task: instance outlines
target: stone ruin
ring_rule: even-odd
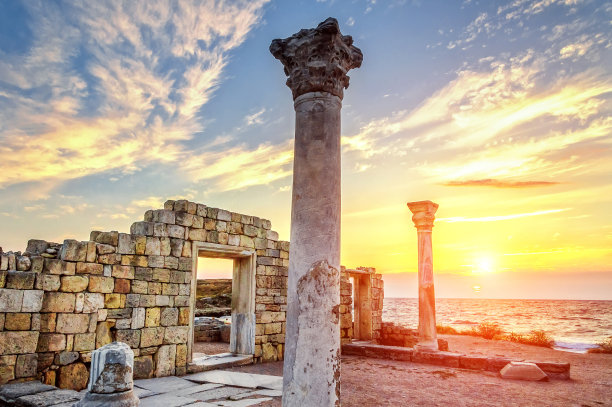
[[[200,367],[192,358],[191,348],[194,341],[229,341],[231,352],[250,355],[255,363],[282,360],[284,350],[289,242],[279,240],[269,221],[183,200],[165,202],[164,209],[146,211],[143,221],[135,222],[128,233],[92,231],[88,241],[66,240],[62,244],[30,239],[24,252],[0,252],[0,384],[37,378],[46,384],[78,390],[86,389],[93,351],[115,341],[127,343],[134,353],[134,379],[184,374],[197,371]],[[231,309],[232,320],[243,332],[228,332],[229,325],[212,327],[197,323],[195,294],[197,261],[198,257],[226,257],[234,260]],[[360,315],[366,315],[370,306],[372,340],[379,338],[382,315],[383,281],[373,268],[342,269],[342,303],[340,307],[343,342],[353,336],[351,286],[349,276],[357,275],[362,288],[360,297],[366,306]]]
[[[63,244],[30,239],[25,252],[0,253],[0,384],[39,377],[44,383],[80,390],[86,388],[92,351],[114,341],[126,342],[134,351],[134,378],[145,378],[184,374],[199,369],[192,359],[196,267],[198,256],[228,258],[234,261],[232,312],[233,328],[229,348],[234,353],[252,355],[254,362],[283,360],[289,242],[280,241],[269,220],[231,212],[184,200],[166,202],[163,209],[146,211],[143,220],[132,225],[129,233],[93,231],[88,241],[65,240]]]

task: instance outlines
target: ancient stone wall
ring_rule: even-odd
[[[352,313],[353,301],[352,294],[353,288],[348,275],[345,271],[344,266],[340,269],[342,270],[340,278],[340,294],[341,294],[339,311],[340,313],[340,325],[341,345],[352,342],[353,334],[353,317]]]
[[[47,383],[66,388],[83,389],[87,383],[91,351],[116,340],[128,343],[135,353],[135,377],[139,378],[186,373],[193,275],[196,264],[191,244],[203,242],[244,248],[256,251],[255,300],[255,361],[282,360],[284,340],[289,242],[278,241],[278,234],[271,230],[270,221],[186,201],[166,201],[163,209],[146,211],[143,221],[134,223],[129,233],[92,231],[89,241],[66,240],[62,245],[38,240],[30,240],[25,253],[0,253],[0,384],[19,379],[38,377]]]

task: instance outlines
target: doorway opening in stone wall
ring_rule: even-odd
[[[193,243],[193,267],[190,306],[190,332],[188,346],[189,360],[197,372],[197,365],[201,366],[223,357],[230,357],[234,355],[246,355],[252,359],[255,348],[255,278],[256,256],[254,249],[210,243]],[[205,333],[206,329],[199,329],[199,322],[205,323],[212,321],[218,326],[218,338],[215,333]],[[215,320],[201,318],[207,315],[209,319],[214,316]],[[204,339],[212,342],[203,343]],[[210,280],[205,277],[215,277]]]
[[[372,316],[371,279],[370,275],[359,270],[348,270],[353,289],[353,339],[358,340],[372,340]]]
[[[233,259],[204,257],[197,257],[197,275],[196,298],[194,314],[194,340],[193,351],[194,357],[198,357],[225,353],[229,352],[231,325],[232,280],[233,272]]]

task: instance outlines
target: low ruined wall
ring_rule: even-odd
[[[353,336],[353,317],[352,313],[353,301],[352,294],[353,288],[348,275],[344,272],[344,268],[341,268],[340,285],[340,305],[339,309],[340,315],[340,326],[341,344],[351,343]]]
[[[216,319],[203,317],[205,318],[196,318],[194,326],[194,342],[219,342],[230,343],[230,339],[231,325]]]
[[[289,242],[278,241],[278,234],[271,230],[270,222],[256,217],[243,215],[182,200],[165,202],[164,209],[147,211],[143,221],[134,223],[129,233],[92,231],[89,241],[66,240],[62,245],[32,239],[24,253],[0,253],[0,384],[14,380],[38,377],[47,383],[66,388],[83,389],[87,382],[91,351],[115,340],[129,344],[135,353],[135,377],[139,378],[186,373],[192,274],[195,262],[192,258],[192,242],[204,242],[255,249],[257,254],[255,307],[256,311],[255,361],[272,361],[282,359],[284,340]]]
[[[406,347],[414,347],[418,341],[418,331],[415,329],[409,328],[390,322],[383,322],[378,343],[382,345]]]

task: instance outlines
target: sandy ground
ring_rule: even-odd
[[[342,356],[341,391],[341,401],[343,406],[371,407],[376,406],[578,406],[583,407],[612,406],[612,355],[598,354],[576,354],[531,346],[466,336],[440,335],[448,340],[450,350],[468,354],[494,355],[512,357],[518,360],[563,361],[571,363],[571,380],[552,380],[548,382],[525,382],[504,380],[492,373],[440,367],[430,365],[346,356]],[[239,367],[232,370],[265,374],[282,375],[282,362]],[[260,404],[267,407],[281,406],[280,401]]]

